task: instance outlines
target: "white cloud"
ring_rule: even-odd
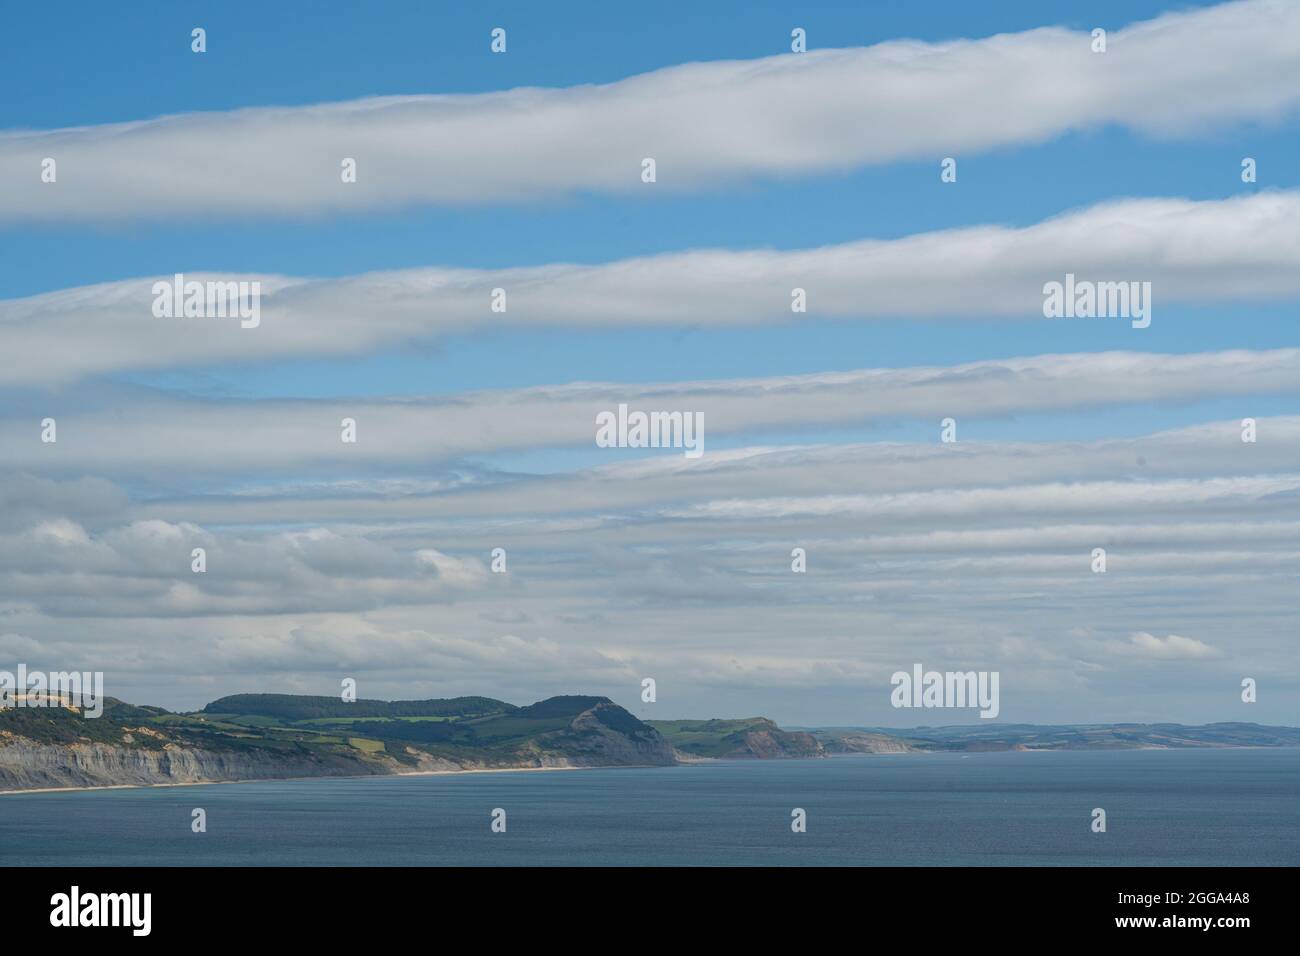
[[[1127,653],[1155,659],[1198,659],[1217,656],[1221,653],[1217,649],[1202,641],[1173,634],[1160,638],[1146,632],[1137,632],[1130,635],[1129,644],[1112,644],[1118,653]]]
[[[1043,321],[1043,285],[1072,273],[1082,280],[1151,283],[1153,323],[1172,305],[1283,300],[1300,297],[1300,190],[1209,201],[1142,199],[1106,203],[1022,228],[981,226],[796,251],[699,250],[592,265],[557,265],[499,270],[416,269],[331,279],[185,273],[187,279],[261,280],[261,325],[244,330],[237,319],[157,318],[152,313],[154,278],[128,280],[0,301],[0,346],[23,361],[0,364],[0,386],[55,383],[124,370],[361,354],[491,328],[512,327],[744,326],[821,317],[851,319],[1007,317]],[[791,291],[806,289],[808,313],[791,313]],[[495,287],[507,292],[507,313],[489,311]],[[1050,320],[1081,323],[1130,323],[1124,318]]]
[[[706,436],[704,457],[686,461],[680,451],[663,451],[673,462],[628,466],[699,473],[744,462],[735,452],[709,452],[707,438],[772,430],[870,426],[877,421],[929,420],[938,436],[940,419],[954,413],[967,423],[1010,415],[1145,403],[1176,403],[1216,397],[1300,392],[1300,349],[1173,354],[1116,352],[1053,355],[984,361],[957,366],[867,370],[778,377],[632,385],[585,383],[427,398],[324,400],[198,400],[130,390],[74,391],[42,403],[30,399],[0,419],[0,440],[10,468],[137,474],[162,482],[176,471],[255,474],[264,481],[278,474],[312,472],[326,467],[373,471],[386,465],[424,466],[428,461],[548,447],[594,447],[596,415],[626,401],[632,408],[702,413]],[[34,424],[47,414],[58,419],[61,439],[54,445],[43,443]],[[1291,433],[1286,419],[1271,423],[1260,456],[1274,455],[1280,435]],[[357,421],[357,443],[342,443],[339,423],[346,417]],[[629,457],[625,450],[610,449],[610,465]],[[1220,432],[1240,438],[1239,427],[1223,424]],[[130,429],[131,442],[122,441],[123,428]],[[951,454],[964,454],[960,442]]]
[[[1111,509],[1155,510],[1236,502],[1259,503],[1273,497],[1290,496],[1294,506],[1300,506],[1300,474],[1202,479],[1178,479],[1158,482],[1142,481],[1061,482],[1048,484],[959,490],[948,489],[890,495],[831,495],[812,497],[723,499],[665,512],[671,518],[704,517],[743,521],[792,517],[834,516],[840,518],[911,515],[945,519],[954,516],[986,513],[992,508],[1002,513],[1052,515],[1083,513],[1095,514]]]
[[[1277,119],[1300,104],[1300,9],[1286,0],[1242,0],[1111,30],[1107,54],[1092,54],[1089,33],[1056,28],[931,44],[901,39],[868,48],[813,50],[805,54],[671,67],[608,85],[435,96],[394,96],[301,107],[265,107],[51,131],[6,133],[0,137],[0,220],[134,220],[183,214],[287,216],[400,207],[409,204],[534,200],[586,191],[645,193],[639,174],[643,156],[658,161],[658,190],[695,189],[748,177],[818,173],[907,159],[971,154],[1113,124],[1156,135],[1184,135],[1208,127]],[[45,185],[38,176],[44,156],[58,160],[59,182]],[[340,183],[342,158],[356,158],[360,170],[356,184]]]
[[[280,481],[256,487],[257,494],[195,494],[180,486],[177,497],[135,503],[132,515],[223,524],[326,521],[378,525],[386,522],[442,528],[460,535],[509,535],[516,538],[543,537],[577,529],[630,535],[632,518],[653,522],[667,510],[721,501],[762,502],[855,495],[893,495],[1091,481],[1180,481],[1190,474],[1208,477],[1300,475],[1300,418],[1259,418],[1265,442],[1244,446],[1237,422],[1222,422],[1127,438],[1092,441],[1031,442],[885,443],[741,448],[690,461],[677,456],[612,461],[610,465],[551,475],[501,473],[468,483],[434,482],[427,488],[392,495],[388,482],[342,481],[338,486]],[[762,525],[726,519],[721,508],[715,520],[726,523],[731,538],[763,533]],[[1250,498],[1216,500],[1214,511],[1257,507]],[[717,533],[704,512],[694,510],[689,525],[699,524],[705,536]],[[842,514],[838,537],[854,524],[870,524],[872,517]],[[1265,501],[1278,520],[1289,506],[1286,498]],[[834,508],[806,508],[808,520],[824,520]],[[1188,508],[1210,509],[1204,502]],[[674,533],[690,533],[678,524]]]

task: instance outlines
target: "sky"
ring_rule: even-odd
[[[486,695],[524,703],[559,693],[605,694],[644,718],[766,716],[794,725],[911,726],[979,721],[976,711],[894,709],[889,676],[913,669],[999,672],[1003,722],[1242,721],[1295,724],[1300,692],[1293,617],[1300,559],[1300,335],[1300,3],[1247,0],[1222,4],[1092,3],[559,4],[314,3],[11,8],[1,43],[0,254],[0,667],[103,670],[110,695],[184,710],[236,691],[333,694],[351,676],[363,698]],[[261,282],[261,324],[154,316],[152,283],[179,273]],[[597,445],[595,417],[620,406],[704,415],[705,453]],[[1045,318],[1043,287],[1066,277],[1151,284],[1151,318]],[[1242,679],[1258,681],[1258,701],[1241,701]],[[357,442],[340,441],[342,419],[357,421]],[[342,159],[356,159],[357,182],[341,181]],[[806,290],[807,312],[791,312],[793,288]],[[806,30],[807,52],[791,52],[793,29]]]

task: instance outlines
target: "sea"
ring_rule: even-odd
[[[931,866],[1300,865],[1300,748],[854,755],[812,760],[724,761],[686,766],[269,781],[247,783],[0,795],[0,862],[5,865],[326,866],[753,866]],[[202,809],[207,831],[194,833],[195,809]],[[1093,832],[1097,808],[1105,811],[1105,832]],[[795,810],[803,810],[806,832],[794,832]],[[494,832],[493,820],[504,820],[504,832]]]

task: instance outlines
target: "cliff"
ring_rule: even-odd
[[[460,698],[444,701],[367,702],[355,712],[339,701],[269,695],[244,695],[219,700],[197,713],[181,714],[109,701],[101,718],[89,719],[66,709],[15,708],[0,710],[0,790],[168,784],[303,777],[518,768],[670,765],[677,762],[672,748],[657,732],[608,699],[600,697],[555,697],[523,708],[484,698]]]
[[[172,742],[157,750],[101,743],[45,744],[4,734],[0,738],[0,790],[149,785],[267,779],[314,776],[348,776],[396,772],[397,762],[361,758],[355,755],[318,753],[287,756],[271,752],[243,751],[218,751],[183,747]]]
[[[916,752],[917,748],[901,739],[881,733],[851,730],[832,734],[819,732],[815,734],[828,753],[834,754],[845,753],[882,753],[887,754]]]

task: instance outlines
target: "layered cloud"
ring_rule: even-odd
[[[902,40],[859,49],[817,50],[756,60],[688,64],[605,85],[461,95],[385,97],[302,107],[264,107],[77,128],[0,134],[0,221],[125,220],[184,214],[286,216],[393,208],[411,204],[533,200],[583,192],[692,189],[746,178],[839,171],[866,164],[969,154],[1114,124],[1147,134],[1180,135],[1209,127],[1281,118],[1300,106],[1300,10],[1288,0],[1242,0],[1111,30],[1106,53],[1094,53],[1089,33],[1056,28],[933,44]],[[646,156],[657,160],[657,182],[649,188],[640,179]],[[357,182],[344,185],[339,172],[346,157],[357,161]],[[57,161],[57,183],[41,182],[41,163],[48,157]]]
[[[1243,444],[1234,427],[1206,426],[1129,439],[1089,442],[902,444],[739,450],[699,474],[685,468],[618,465],[543,478],[518,474],[395,496],[358,487],[323,497],[305,496],[291,483],[264,494],[119,502],[89,522],[66,516],[80,482],[3,481],[16,514],[29,515],[0,537],[0,593],[41,604],[51,614],[194,616],[319,611],[358,612],[481,596],[503,609],[584,595],[585,614],[602,613],[619,600],[669,600],[707,606],[802,600],[824,606],[912,589],[955,588],[977,598],[992,578],[1017,587],[1095,588],[1088,557],[1096,546],[1111,549],[1111,599],[1138,583],[1251,578],[1290,585],[1300,567],[1300,420],[1260,420],[1263,444]],[[788,592],[789,550],[797,544],[816,556],[817,584]],[[484,566],[496,546],[510,549],[510,574],[490,574]],[[207,552],[207,571],[191,572],[193,548]]]
[[[382,467],[555,446],[594,446],[597,416],[625,404],[634,409],[703,415],[705,451],[710,437],[769,431],[854,426],[904,419],[932,420],[938,435],[940,419],[978,420],[1017,414],[1076,410],[1140,403],[1181,403],[1205,398],[1300,393],[1300,348],[1177,355],[1122,352],[1053,355],[986,361],[963,365],[646,385],[580,384],[420,398],[325,400],[199,400],[140,390],[107,390],[88,402],[83,393],[28,398],[0,419],[0,444],[10,468],[143,474],[170,471],[243,473],[253,469],[263,477],[325,467],[371,473]],[[58,443],[42,442],[40,423],[49,416],[57,422]],[[343,420],[355,422],[356,442],[342,442]],[[711,466],[692,462],[693,470]]]
[[[181,682],[156,700],[194,704],[216,693],[186,683],[202,673],[221,690],[277,686],[319,691],[350,674],[372,686],[412,687],[411,668],[426,676],[431,692],[472,691],[475,679],[519,699],[593,682],[631,705],[643,675],[677,696],[688,686],[694,703],[763,686],[769,694],[817,687],[832,695],[883,689],[900,660],[1005,669],[1015,703],[1065,687],[1078,694],[1122,686],[1132,668],[1165,665],[1199,669],[1182,680],[1219,681],[1229,696],[1243,674],[1260,669],[1281,687],[1300,678],[1285,650],[1289,621],[1269,609],[1287,606],[1300,566],[1300,422],[1260,419],[1262,442],[1244,446],[1232,422],[1128,439],[1078,443],[836,446],[737,450],[696,475],[679,462],[639,462],[550,477],[503,475],[481,487],[433,477],[426,493],[393,498],[357,487],[331,497],[301,499],[293,486],[251,497],[133,502],[103,491],[100,508],[81,522],[66,516],[81,484],[2,480],[7,499],[25,517],[0,536],[0,647],[35,664],[45,659],[106,667],[119,687],[175,673]],[[507,574],[487,570],[495,546],[509,552]],[[883,720],[887,692],[856,706]],[[191,571],[192,548],[207,550],[207,571]],[[807,572],[790,569],[794,547],[806,549]],[[1107,573],[1095,573],[1092,550],[1108,550]],[[360,517],[357,506],[383,506]]]
[[[359,676],[374,695],[492,691],[519,700],[594,687],[634,706],[641,676],[655,676],[678,712],[740,708],[758,686],[776,715],[799,713],[783,696],[813,689],[860,722],[888,722],[887,677],[903,662],[1003,671],[1015,706],[1046,706],[1061,693],[1120,701],[1113,717],[1188,717],[1148,698],[1124,697],[1137,670],[1177,666],[1181,685],[1230,694],[1244,674],[1265,673],[1282,688],[1300,680],[1286,656],[1287,606],[1300,570],[1300,418],[1258,416],[1252,444],[1237,418],[1137,437],[1086,441],[940,443],[938,418],[951,411],[964,437],[980,417],[1241,396],[1245,417],[1254,396],[1300,388],[1300,349],[1170,355],[1111,353],[1041,356],[952,366],[633,386],[588,383],[422,399],[356,402],[204,401],[98,386],[24,399],[0,423],[5,463],[43,475],[0,475],[0,650],[33,664],[105,668],[119,694],[188,707],[227,691],[278,688],[328,693],[342,676]],[[820,428],[910,417],[933,422],[933,442],[766,446],[715,449],[696,460],[610,448],[606,465],[545,475],[498,472],[459,459],[519,448],[591,442],[595,411],[621,400],[653,408],[695,408],[720,436]],[[40,404],[59,417],[59,442],[39,442]],[[339,442],[338,415],[358,418],[358,444]],[[488,570],[496,547],[509,552],[507,574]],[[791,571],[793,548],[806,550],[808,572]],[[1107,549],[1107,573],[1093,571],[1094,548]],[[206,572],[190,568],[196,547],[206,550]]]

